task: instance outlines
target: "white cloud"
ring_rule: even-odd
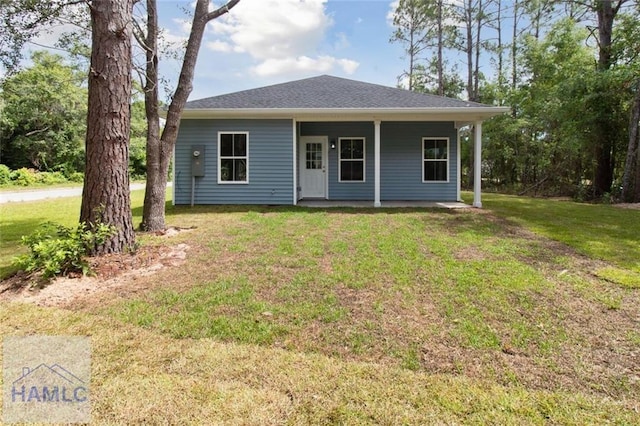
[[[247,53],[257,64],[251,70],[255,75],[266,76],[287,75],[315,71],[327,73],[337,68],[346,73],[354,72],[358,64],[353,60],[336,58],[318,50],[333,22],[324,9],[327,0],[243,0],[229,13],[209,24],[208,35],[214,35],[215,41],[205,43],[209,49],[219,52],[228,52]],[[346,46],[348,42],[344,36],[338,36],[339,41],[334,47]]]
[[[219,40],[215,40],[213,41],[207,42],[205,46],[209,49],[216,52],[224,52],[224,53],[233,51],[233,46],[229,43]]]
[[[252,73],[261,77],[270,77],[278,75],[285,75],[291,77],[306,74],[310,72],[323,73],[329,72],[337,67],[347,74],[352,74],[357,70],[359,63],[355,61],[347,59],[339,59],[329,56],[320,56],[316,58],[312,58],[307,56],[298,56],[300,57],[280,58],[273,58],[265,60],[251,69]]]

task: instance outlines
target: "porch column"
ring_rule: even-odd
[[[482,163],[481,165],[482,135],[482,121],[475,122],[474,153],[474,193],[473,206],[478,208],[482,208],[481,193],[481,183],[482,175],[481,171]]]
[[[461,181],[462,177],[461,168],[461,127],[456,122],[457,138],[456,137],[457,151],[457,193],[456,198],[458,202],[462,202],[461,193]]]
[[[293,142],[292,152],[293,156],[293,205],[297,205],[298,197],[298,193],[297,189],[298,187],[298,166],[297,162],[298,132],[298,126],[297,121],[295,118],[292,120],[293,134],[292,136]]]
[[[380,129],[381,121],[377,119],[374,123],[374,207],[381,207],[380,194],[380,150]]]

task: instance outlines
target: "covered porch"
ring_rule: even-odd
[[[309,117],[299,116],[294,119],[294,132],[296,199],[295,203],[312,207],[433,207],[460,208],[468,206],[461,202],[460,189],[461,176],[460,131],[467,126],[473,126],[474,182],[474,192],[473,207],[481,208],[482,115],[473,120],[458,113],[406,114],[396,112],[378,116],[365,114],[337,116],[333,114],[329,116],[316,115]],[[420,138],[423,142],[435,139],[446,144],[446,171],[438,179],[428,180],[426,170],[422,175],[423,154],[415,149],[420,149]],[[359,181],[345,181],[340,170],[341,160],[340,153],[343,139],[362,141],[361,159],[362,165],[358,175]]]

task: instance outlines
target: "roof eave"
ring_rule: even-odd
[[[261,118],[278,119],[289,119],[319,121],[325,120],[330,121],[363,121],[376,120],[449,121],[481,121],[510,111],[510,107],[450,107],[446,108],[215,108],[185,109],[181,118],[192,119],[221,119],[228,118],[257,119]]]

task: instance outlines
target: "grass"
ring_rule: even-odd
[[[236,424],[417,424],[449,423],[494,424],[597,424],[610,422],[633,424],[637,414],[626,408],[624,403],[609,397],[562,391],[529,390],[521,386],[505,386],[493,382],[460,376],[427,373],[406,368],[342,360],[338,358],[235,343],[222,343],[213,339],[178,340],[119,322],[111,318],[56,309],[47,309],[11,303],[0,312],[0,330],[1,334],[32,333],[91,335],[92,344],[92,375],[93,421],[97,424],[179,423]]]
[[[53,222],[69,227],[77,224],[80,214],[81,197],[65,197],[32,202],[6,203],[0,204],[0,278],[5,276],[15,270],[11,266],[11,260],[18,255],[26,252],[26,247],[21,245],[21,239],[23,235],[28,235],[33,232],[41,225],[46,222]],[[132,191],[132,202],[134,225],[140,224],[142,213],[142,204],[144,196],[144,190]]]
[[[634,279],[635,264],[624,250],[639,250],[627,237],[640,232],[635,210],[603,211],[579,204],[488,195],[482,212],[409,209],[335,209],[319,210],[285,207],[169,207],[168,223],[197,229],[158,243],[187,242],[190,246],[187,264],[138,278],[134,284],[144,290],[68,310],[0,302],[0,334],[42,333],[92,335],[93,349],[94,422],[101,423],[190,423],[304,424],[555,423],[565,424],[634,423],[640,402],[636,355],[640,347],[637,319],[640,293]],[[27,221],[36,211],[59,214],[61,199],[56,209],[45,202],[1,206],[4,251],[16,252],[19,231],[38,225],[39,219]],[[540,220],[536,209],[546,212],[547,222],[557,221],[569,227],[607,217],[625,224],[614,228],[622,240],[609,237],[610,227],[592,226],[590,232],[577,231],[570,239],[560,226]],[[141,194],[133,194],[134,215],[139,223]],[[603,242],[591,252],[585,239]],[[626,258],[610,260],[623,251]]]
[[[611,205],[581,203],[494,194],[483,194],[483,206],[501,216],[522,225],[535,232],[568,245],[584,255],[609,262],[620,267],[640,273],[640,240],[639,236],[640,210],[621,209]]]

